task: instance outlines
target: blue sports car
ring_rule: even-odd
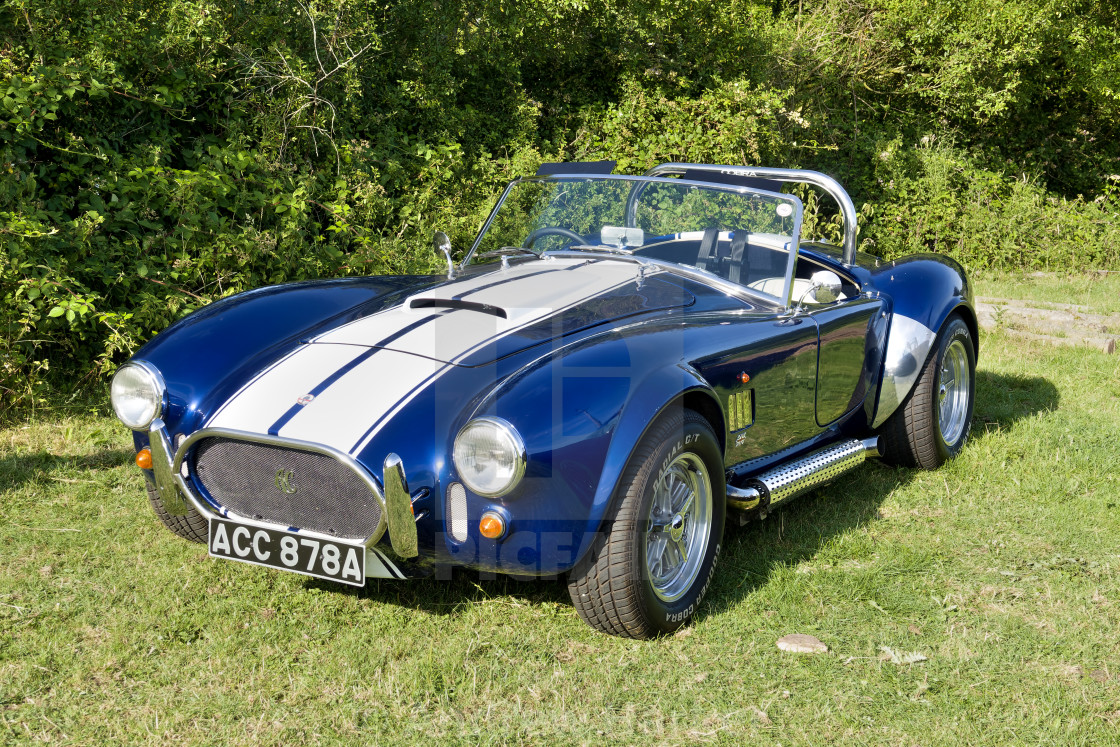
[[[186,317],[155,337],[115,374],[111,387],[114,412],[132,431],[152,506],[163,524],[181,537],[208,544],[210,555],[360,586],[370,577],[408,579],[451,566],[519,576],[565,576],[575,609],[591,626],[608,633],[644,639],[674,630],[694,616],[718,564],[727,511],[751,519],[873,457],[909,467],[935,468],[958,453],[970,434],[978,346],[972,292],[961,266],[941,256],[916,255],[888,263],[856,251],[855,206],[836,180],[813,171],[667,163],[639,176],[613,175],[611,162],[552,165],[508,185],[462,261],[455,263],[447,237],[437,232],[434,246],[447,263],[447,274],[336,279],[265,287],[220,300]],[[845,223],[842,246],[802,239],[802,201],[781,190],[784,183],[807,184],[834,197]]]

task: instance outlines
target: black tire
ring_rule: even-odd
[[[708,421],[695,411],[678,409],[662,416],[644,436],[626,468],[613,505],[601,531],[586,558],[569,574],[568,586],[571,599],[581,618],[593,627],[608,634],[643,639],[671,632],[686,624],[696,612],[708,588],[720,552],[726,509],[723,463],[719,443]]]
[[[188,505],[188,513],[184,516],[175,516],[168,513],[154,485],[146,481],[146,487],[150,503],[157,517],[170,531],[179,536],[192,542],[207,543],[208,539],[208,520]]]
[[[915,387],[903,404],[893,413],[880,430],[884,461],[902,466],[935,469],[958,454],[968,440],[975,398],[976,350],[969,327],[959,316],[953,315],[944,324],[937,340],[936,348],[926,361]]]

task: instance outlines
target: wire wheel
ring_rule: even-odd
[[[704,463],[695,453],[685,452],[678,455],[655,483],[648,519],[648,527],[645,537],[645,563],[654,594],[664,602],[674,602],[686,593],[693,585],[703,564],[711,531],[712,509],[712,491],[710,478]]]
[[[938,385],[939,428],[943,441],[947,444],[955,444],[960,438],[969,421],[971,395],[969,358],[962,340],[958,338],[953,340],[943,356]]]
[[[694,410],[671,408],[662,413],[639,442],[617,487],[617,495],[590,550],[569,574],[568,587],[575,609],[588,624],[605,633],[641,639],[669,633],[689,622],[697,613],[711,581],[720,552],[726,513],[721,446],[709,421]]]

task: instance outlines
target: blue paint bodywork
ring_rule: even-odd
[[[720,439],[729,473],[742,478],[780,460],[849,434],[867,434],[875,408],[892,314],[903,314],[936,331],[954,311],[975,328],[971,290],[960,267],[946,258],[922,255],[887,263],[861,254],[855,267],[841,264],[839,251],[820,245],[802,245],[802,264],[829,268],[854,282],[859,292],[845,302],[793,316],[764,301],[728,294],[691,276],[662,272],[513,334],[468,357],[435,384],[419,391],[355,457],[379,481],[384,458],[391,451],[401,456],[414,497],[422,563],[450,563],[506,573],[550,575],[570,570],[592,546],[636,446],[650,426],[667,408],[689,406],[707,416]],[[318,281],[271,287],[227,298],[181,320],[147,344],[134,357],[154,365],[165,377],[169,393],[164,419],[173,438],[195,432],[225,402],[271,365],[304,345],[309,338],[397,304],[409,296],[445,283],[441,276]],[[523,481],[500,500],[467,493],[470,538],[458,544],[445,529],[445,490],[457,478],[450,457],[454,436],[471,418],[491,414],[511,422],[524,439],[529,461]],[[750,389],[754,411],[750,426],[731,432],[726,408],[731,395]],[[510,532],[499,542],[479,536],[477,518],[493,507],[509,518]],[[470,274],[496,273],[497,265],[471,267]],[[147,444],[147,435],[136,433],[137,449]]]

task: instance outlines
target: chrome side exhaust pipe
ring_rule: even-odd
[[[854,439],[834,444],[778,465],[756,476],[751,477],[743,487],[727,485],[726,490],[728,505],[733,508],[744,511],[760,509],[763,516],[769,509],[830,481],[861,464],[867,459],[881,456],[878,436],[865,439]]]

